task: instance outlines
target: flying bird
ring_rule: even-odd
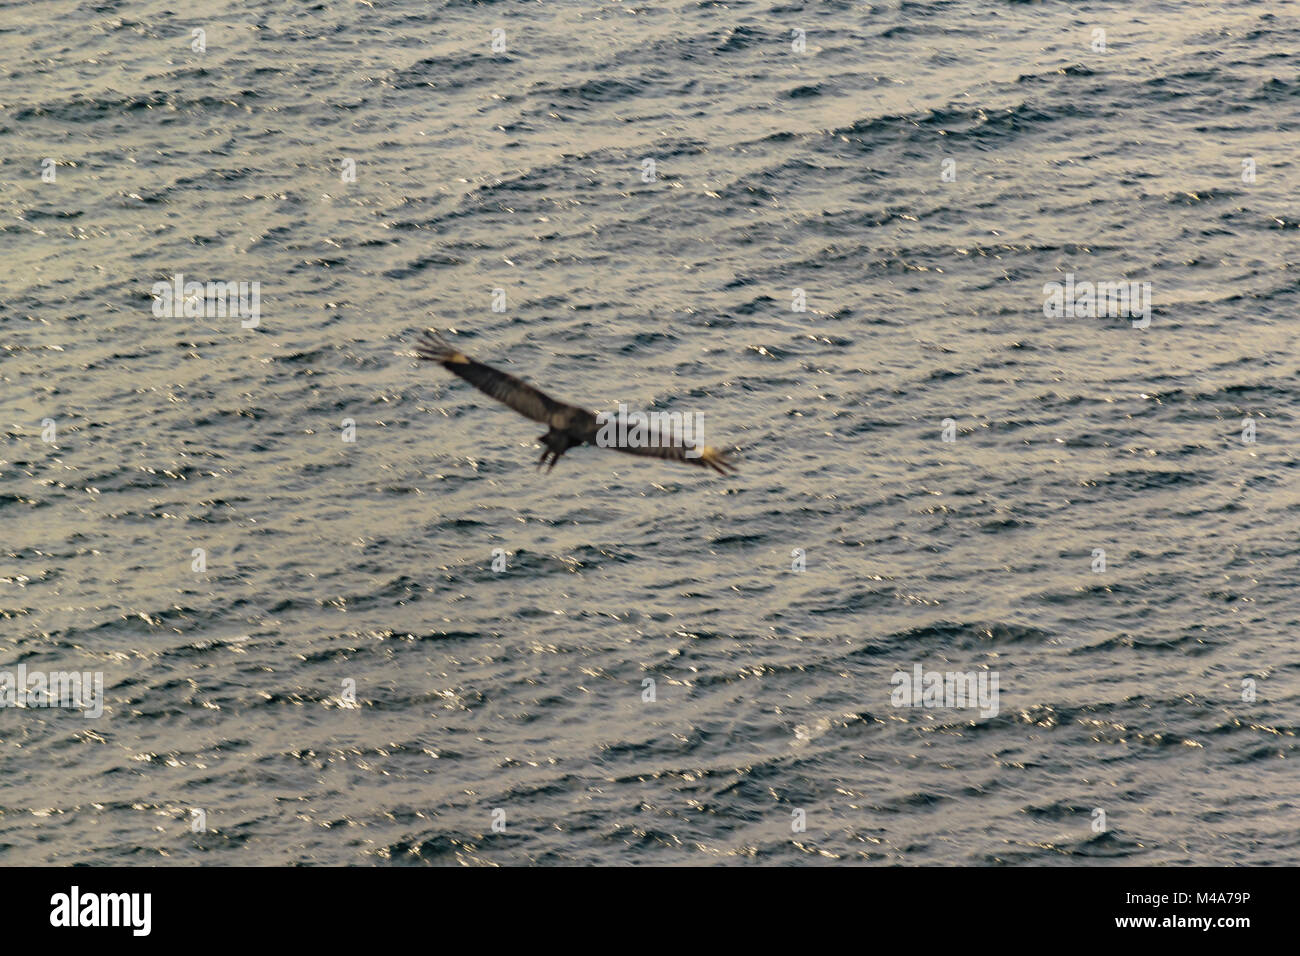
[[[517,377],[471,358],[453,347],[435,330],[427,329],[414,349],[420,359],[435,362],[488,395],[528,418],[548,426],[548,431],[537,439],[546,447],[538,463],[539,468],[549,460],[548,472],[568,449],[582,445],[609,447],[630,454],[666,459],[708,468],[723,475],[736,470],[727,452],[708,446],[694,448],[677,440],[672,430],[651,430],[644,445],[637,442],[597,443],[603,425],[597,415],[585,409],[556,400]],[[626,435],[616,418],[609,430]]]

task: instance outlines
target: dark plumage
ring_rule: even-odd
[[[549,461],[549,470],[568,449],[581,445],[596,445],[601,426],[595,414],[585,409],[556,400],[515,376],[474,360],[453,347],[435,330],[427,329],[416,346],[416,354],[422,359],[439,363],[446,369],[526,417],[548,426],[548,432],[538,438],[546,447],[538,463],[539,467]],[[692,449],[677,441],[671,432],[659,435],[652,432],[646,445],[611,445],[601,446],[636,455],[661,458],[709,468],[720,474],[736,471],[726,452],[707,446]],[[687,451],[698,451],[698,456],[687,456]]]

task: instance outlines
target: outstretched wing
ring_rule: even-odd
[[[592,444],[639,456],[676,461],[701,467],[707,467],[722,475],[737,471],[728,452],[709,446],[689,445],[683,438],[679,439],[673,428],[651,428],[641,441],[604,444],[597,440],[591,440]],[[611,430],[614,434],[627,434],[615,421]]]
[[[416,354],[422,359],[436,362],[488,395],[530,419],[548,425],[573,407],[554,399],[515,376],[474,360],[455,349],[434,329],[426,329],[415,348]]]
[[[690,457],[685,453],[693,450],[680,446],[667,445],[653,446],[641,447],[625,446],[609,446],[626,453],[677,461],[702,467],[707,467],[720,474],[724,475],[737,470],[728,453],[708,445],[694,450],[699,452],[698,456]]]

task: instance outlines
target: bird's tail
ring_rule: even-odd
[[[430,328],[425,330],[415,347],[415,352],[418,357],[424,360],[435,361],[443,364],[454,363],[463,364],[469,361],[467,357],[452,346],[435,330]]]

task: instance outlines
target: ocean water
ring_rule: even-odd
[[[1300,9],[1295,2],[606,2],[82,2],[0,3],[0,671],[102,673],[103,715],[34,706],[0,708],[0,864],[1300,864],[1300,634],[1296,315],[1300,291]],[[460,349],[577,404],[698,413],[709,443],[739,448],[737,476],[586,448],[537,473],[537,427],[410,352],[424,326],[442,328]],[[154,284],[185,280],[258,283],[257,316],[155,314]],[[1044,286],[1066,280],[1150,288],[1147,315],[1048,315]],[[900,706],[895,675],[917,671],[997,679],[997,707]]]

